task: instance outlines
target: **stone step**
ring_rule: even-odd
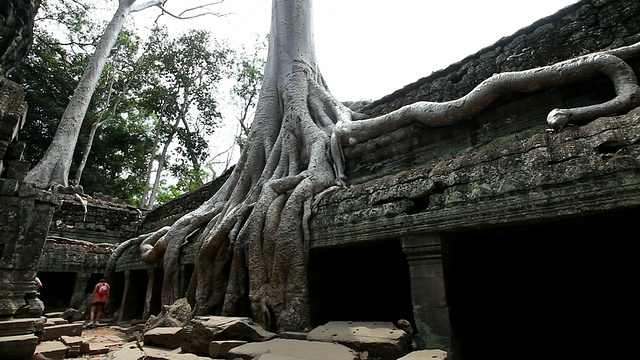
[[[135,343],[128,343],[119,349],[109,353],[109,360],[141,360],[150,358],[156,360],[211,360],[211,358],[207,356],[199,356],[194,354],[178,352],[177,350],[170,350],[147,345],[143,346],[144,351],[137,347]]]
[[[88,342],[83,338],[79,336],[61,336],[59,341],[68,347],[67,356],[69,357],[77,357],[90,352],[90,347]]]
[[[274,339],[270,341],[249,343],[234,348],[229,351],[227,358],[232,359],[239,358],[245,360],[253,359],[264,354],[269,354],[272,356],[280,356],[271,359],[290,359],[327,360],[354,360],[359,359],[359,354],[355,351],[341,344],[289,339]]]
[[[229,351],[234,348],[243,345],[247,343],[247,341],[233,340],[221,340],[219,341],[211,341],[209,348],[209,356],[214,359],[221,358],[226,359]]]
[[[183,327],[158,327],[148,331],[144,335],[144,345],[150,345],[157,346],[169,349],[175,349],[180,347],[180,337],[176,335]]]
[[[20,335],[27,334],[32,334],[41,331],[45,323],[45,318],[23,318],[0,321],[0,336]]]
[[[55,360],[60,360],[65,358],[67,354],[67,346],[59,341],[46,341],[41,343],[36,346],[35,350],[35,354],[40,354],[48,359]]]
[[[61,311],[57,311],[59,312],[49,312],[44,314],[45,317],[50,318],[56,318],[63,317],[61,316],[65,313]]]
[[[59,317],[50,317],[52,318],[47,318],[46,323],[47,324],[51,324],[56,325],[65,324],[69,323],[66,319]]]
[[[332,321],[309,332],[307,339],[311,341],[333,342],[338,343],[359,351],[366,351],[374,357],[383,360],[394,360],[406,355],[409,351],[410,337],[404,330],[399,329],[390,322],[363,322],[341,321]]]
[[[30,359],[34,353],[38,342],[38,337],[32,334],[25,335],[16,335],[0,337],[0,354],[2,354],[2,360],[19,360]]]
[[[63,336],[81,336],[83,327],[82,324],[73,323],[71,324],[65,324],[57,325],[46,327],[43,331],[42,341],[56,340]]]
[[[437,349],[431,349],[429,350],[420,350],[412,352],[398,359],[399,360],[447,360],[448,356],[447,352]]]

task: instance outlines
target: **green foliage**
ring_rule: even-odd
[[[42,158],[54,135],[61,117],[73,92],[81,72],[88,62],[88,58],[83,55],[75,55],[68,52],[64,47],[57,45],[52,37],[45,33],[37,33],[34,42],[31,53],[17,70],[12,73],[11,79],[24,85],[26,90],[25,99],[29,106],[26,122],[18,138],[28,144],[24,154],[25,160],[34,164]]]
[[[183,163],[179,165],[170,166],[171,175],[176,179],[178,179],[176,183],[168,185],[166,184],[161,185],[155,201],[159,204],[166,203],[174,198],[183,194],[197,189],[216,178],[216,174],[210,162],[208,162],[203,165],[204,168],[196,169],[191,168],[188,163]]]
[[[252,120],[262,83],[264,70],[266,62],[264,54],[266,47],[266,41],[256,42],[254,51],[250,54],[243,49],[235,54],[235,62],[232,77],[234,80],[234,84],[231,90],[231,102],[237,109],[237,118],[240,128],[240,134],[236,136],[236,142],[242,150],[248,137]]]
[[[130,31],[124,30],[120,35],[87,111],[72,164],[72,175],[76,170],[92,124],[99,120],[106,120],[94,142],[81,183],[87,193],[101,192],[131,203],[139,197],[143,187],[149,148],[152,142],[147,118],[138,111],[134,91],[144,81],[142,75],[138,72],[136,63],[140,40]],[[24,85],[26,89],[26,100],[29,105],[26,123],[19,135],[20,140],[26,142],[25,159],[35,165],[42,157],[52,140],[60,120],[78,81],[88,62],[89,54],[82,49],[94,50],[89,46],[79,46],[76,42],[62,43],[71,39],[91,39],[90,35],[99,24],[91,22],[91,16],[82,13],[86,7],[74,2],[65,5],[49,0],[39,13],[41,21],[36,23],[34,44],[30,55],[12,75],[13,80]],[[69,26],[71,34],[57,33],[58,39],[48,33],[46,29],[56,29],[55,21],[61,21],[60,26]],[[60,13],[48,13],[53,9],[68,9]],[[75,6],[70,12],[69,5]]]
[[[166,41],[169,37],[165,28],[155,28],[147,44],[148,49],[140,60],[146,64],[153,64],[146,74],[146,85],[142,91],[139,105],[149,112],[153,111],[158,120],[156,124],[159,138],[159,153],[152,156],[159,161],[173,161],[163,168],[170,170],[171,175],[187,183],[170,188],[165,187],[165,196],[171,196],[180,191],[186,191],[203,184],[201,167],[209,155],[207,136],[214,132],[221,119],[218,100],[218,85],[229,73],[231,51],[226,44],[215,42],[208,31],[200,30],[192,30],[174,39]],[[174,155],[171,159],[163,153],[164,148],[173,143],[175,139],[177,143],[171,147]]]
[[[141,41],[132,31],[125,28],[119,35],[116,45],[110,55],[84,120],[71,168],[71,178],[78,168],[93,126],[97,129],[80,182],[87,193],[101,192],[131,203],[140,202],[150,161],[167,160],[164,170],[178,181],[173,187],[165,186],[164,196],[170,196],[199,187],[213,175],[204,165],[209,155],[208,136],[214,132],[221,120],[218,90],[218,84],[231,75],[232,51],[228,45],[215,41],[208,31],[192,30],[174,39],[170,38],[165,28],[155,28],[146,42]],[[97,20],[96,12],[114,3],[79,1],[45,0],[38,14],[33,51],[11,78],[27,87],[26,98],[29,108],[27,121],[19,136],[21,140],[27,142],[25,158],[34,165],[40,160],[51,142],[63,113],[107,21]],[[164,144],[171,144],[171,154],[151,153],[157,131],[159,151]],[[249,73],[243,77],[254,76]]]

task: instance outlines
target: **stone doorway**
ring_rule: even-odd
[[[58,311],[64,311],[69,307],[74,291],[74,287],[76,279],[76,274],[72,272],[39,272],[38,277],[44,285],[37,291],[40,293],[39,298],[44,304],[45,308],[44,309],[45,312]]]
[[[333,321],[382,321],[395,323],[400,319],[407,319],[414,325],[412,308],[409,271],[407,261],[399,240],[392,240],[326,249],[315,249],[310,252],[309,271],[312,320],[312,325],[317,326]]]
[[[618,324],[630,315],[632,307],[631,284],[638,282],[632,276],[633,253],[630,248],[637,233],[633,228],[640,214],[639,208],[603,215],[589,216],[547,223],[449,235],[443,243],[445,280],[452,332],[452,348],[455,359],[578,359],[611,358],[612,351],[619,351],[624,341],[624,332]]]

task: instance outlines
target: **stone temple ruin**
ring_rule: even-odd
[[[599,78],[534,93],[505,95],[476,117],[457,125],[431,129],[415,124],[345,150],[348,188],[324,196],[311,220],[310,286],[314,327],[334,320],[395,322],[404,318],[414,324],[418,349],[437,348],[451,352],[457,358],[545,358],[543,354],[588,358],[608,353],[623,341],[618,322],[631,314],[631,275],[635,218],[640,214],[640,109],[601,118],[586,124],[549,132],[545,119],[551,109],[599,103],[615,96],[608,78]],[[47,309],[79,308],[104,271],[109,255],[118,243],[169,224],[210,197],[224,180],[224,176],[200,189],[147,212],[100,198],[41,192],[18,180],[20,171],[5,171],[0,182],[0,318],[28,317],[41,311],[31,279],[36,273],[44,283],[39,298]],[[640,3],[634,0],[583,0],[535,23],[466,58],[364,107],[361,112],[377,116],[418,100],[445,101],[461,97],[492,74],[544,66],[584,54],[640,42]],[[144,264],[133,246],[117,261],[109,312],[118,319],[146,319],[161,311],[162,264]],[[195,257],[193,244],[185,245],[181,259],[181,289],[186,292]],[[8,111],[2,110],[0,156],[8,164],[14,161],[5,150],[16,130],[7,131]],[[639,73],[640,54],[625,61]]]

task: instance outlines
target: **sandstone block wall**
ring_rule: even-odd
[[[86,212],[79,200],[72,196],[60,194],[59,196],[63,201],[55,213],[50,227],[50,236],[73,239],[95,243],[108,243],[115,244],[136,236],[144,213],[132,206],[93,199],[87,201]]]
[[[493,74],[545,66],[585,54],[632,44],[640,41],[640,2],[633,0],[586,0],[570,6],[511,35],[444,69],[435,72],[365,107],[362,112],[374,116],[389,112],[416,101],[429,101],[440,102],[460,98]],[[546,116],[551,109],[580,106],[608,100],[613,96],[610,83],[607,79],[595,79],[589,82],[530,94],[508,94],[499,99],[483,113],[458,125],[440,128],[430,128],[417,124],[406,127],[368,142],[345,149],[346,173],[349,184],[356,184],[385,175],[412,168],[429,165],[441,160],[469,152],[504,137],[526,135],[546,128]],[[632,62],[637,65],[640,61],[636,59]]]

